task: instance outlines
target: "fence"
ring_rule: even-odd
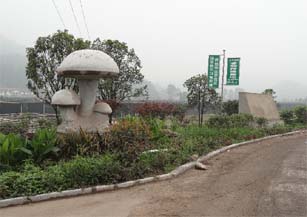
[[[54,110],[51,105],[39,102],[37,103],[27,103],[9,102],[0,102],[0,114],[22,113],[30,113],[49,114],[53,114],[55,113]]]

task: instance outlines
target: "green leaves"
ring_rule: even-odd
[[[113,79],[100,80],[99,87],[99,93],[102,100],[111,100],[121,101],[132,98],[132,97],[147,96],[147,86],[142,84],[144,77],[140,71],[142,67],[141,62],[137,55],[135,53],[134,49],[129,49],[126,43],[115,40],[110,40],[110,39],[102,41],[98,38],[92,43],[92,48],[95,49],[100,50],[112,57],[117,64],[119,68],[119,76]]]
[[[33,138],[29,143],[29,145],[28,149],[24,148],[21,150],[25,153],[29,155],[35,161],[33,162],[39,163],[41,162],[48,157],[52,155],[56,155],[59,150],[59,149],[56,145],[56,133],[55,129],[39,129],[35,134]]]
[[[26,49],[28,62],[26,68],[26,75],[28,79],[28,88],[39,98],[49,103],[51,102],[51,98],[55,92],[59,90],[64,88],[65,82],[64,78],[60,78],[56,75],[55,71],[58,66],[63,60],[67,55],[76,50],[84,49],[90,47],[90,42],[82,39],[76,39],[73,35],[69,34],[67,30],[63,31],[58,31],[54,34],[43,37],[39,37],[36,42],[34,46]],[[76,82],[70,82],[67,84],[69,88],[76,89]]]
[[[198,112],[199,126],[201,126],[203,122],[203,116],[205,109],[215,108],[216,110],[216,106],[220,103],[220,98],[217,93],[214,89],[209,88],[208,83],[208,79],[207,75],[203,74],[199,74],[199,75],[194,76],[185,81],[184,85],[182,85],[188,89],[187,100],[188,98],[188,104],[194,106],[198,105]]]
[[[10,166],[14,167],[22,163],[26,159],[31,159],[36,163],[40,163],[44,160],[50,157],[54,156],[58,153],[59,149],[56,145],[56,133],[54,129],[39,129],[34,135],[33,140],[26,140],[22,139],[19,135],[12,134],[6,135],[0,134],[0,165],[6,167]]]
[[[215,90],[208,87],[208,79],[207,75],[203,74],[199,74],[199,75],[194,76],[185,81],[184,85],[182,85],[188,89],[188,93],[187,97],[188,99],[188,103],[191,105],[197,105],[201,99],[202,100],[203,100],[205,104],[217,103],[219,99],[219,98]]]
[[[24,156],[21,149],[22,148],[24,143],[20,136],[18,135],[11,134],[7,135],[0,134],[0,164],[6,166],[13,166],[17,164],[17,163],[21,163],[22,160],[24,160]]]

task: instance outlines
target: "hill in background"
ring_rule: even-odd
[[[25,74],[26,58],[25,47],[24,47],[13,41],[0,36],[0,88],[11,88],[26,89],[27,80]]]

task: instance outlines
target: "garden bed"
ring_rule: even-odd
[[[177,167],[192,160],[191,156],[196,155],[200,156],[217,149],[231,144],[267,136],[289,132],[305,126],[275,126],[271,128],[261,127],[250,127],[249,118],[243,117],[235,117],[236,121],[231,122],[232,127],[224,126],[209,126],[199,127],[194,124],[183,126],[176,120],[172,120],[168,128],[165,121],[153,118],[126,117],[110,128],[104,135],[94,134],[88,134],[82,131],[77,134],[69,134],[56,137],[54,129],[45,129],[39,130],[30,138],[25,138],[12,134],[0,137],[1,148],[0,153],[1,166],[0,171],[0,198],[4,199],[23,196],[29,196],[72,189],[85,188],[92,186],[114,184],[170,172]],[[151,152],[153,148],[161,151]]]

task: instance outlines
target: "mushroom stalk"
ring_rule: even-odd
[[[80,115],[85,116],[89,116],[92,114],[96,99],[96,93],[98,86],[98,80],[93,80],[79,79],[78,84],[79,82],[79,87],[81,102],[79,109],[79,111]]]
[[[60,111],[61,117],[63,122],[67,122],[72,121],[75,119],[75,113],[73,107],[74,106],[62,106],[60,107]]]

